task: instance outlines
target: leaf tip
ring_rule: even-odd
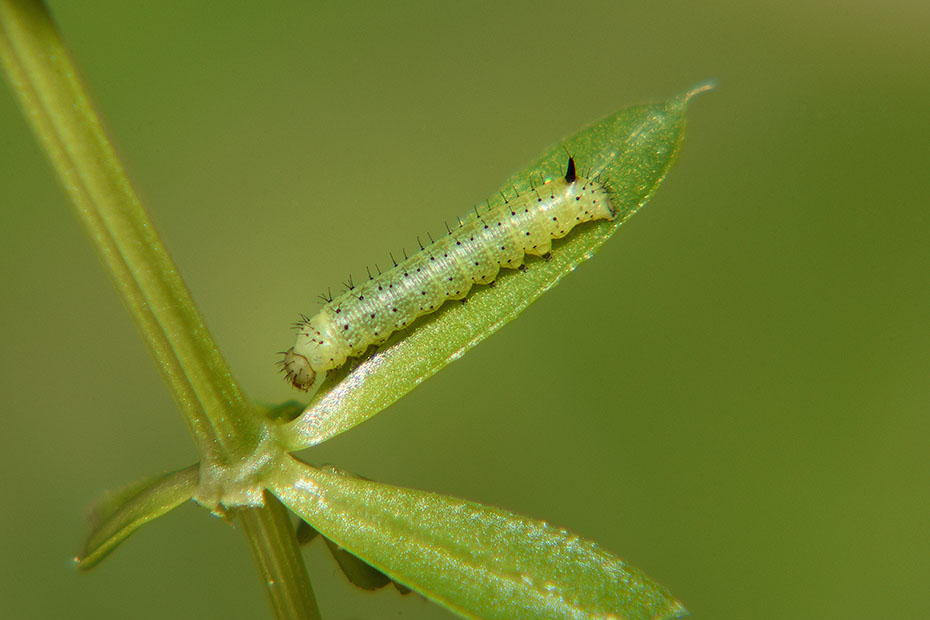
[[[88,561],[91,555],[86,550],[82,550],[79,554],[74,555],[71,559],[71,565],[76,571],[86,572],[98,564],[100,560],[95,558],[98,561]]]
[[[662,617],[664,619],[679,619],[689,617],[690,613],[681,602],[675,600],[673,604]]]
[[[717,88],[716,80],[712,79],[707,79],[693,87],[676,98],[678,105],[685,106],[689,103],[692,98],[701,93],[712,91]]]
[[[72,557],[71,562],[72,567],[78,571],[82,572],[86,572],[95,567],[117,546],[115,545],[104,546],[97,549],[91,549],[85,544],[84,548]]]

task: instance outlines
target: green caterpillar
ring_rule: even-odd
[[[574,159],[569,157],[566,174],[481,212],[477,210],[448,234],[388,270],[333,299],[316,314],[299,322],[296,344],[284,354],[283,368],[288,380],[298,389],[315,392],[324,380],[327,371],[341,366],[348,358],[361,355],[369,346],[382,343],[396,330],[404,328],[420,316],[437,310],[446,300],[465,298],[473,285],[492,283],[501,268],[517,269],[522,265],[526,254],[541,256],[549,253],[552,240],[566,235],[579,223],[601,219],[613,219],[616,213],[602,184],[592,178],[577,177]]]

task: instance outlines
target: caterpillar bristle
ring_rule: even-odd
[[[299,315],[300,319],[292,324],[292,328],[299,330],[303,328],[310,320],[309,317],[301,313]]]

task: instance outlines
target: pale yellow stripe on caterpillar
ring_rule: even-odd
[[[570,157],[565,175],[543,184],[484,211],[477,210],[443,237],[388,270],[333,299],[317,314],[299,322],[296,343],[284,354],[283,367],[288,380],[298,389],[315,392],[323,382],[327,371],[342,366],[348,358],[361,355],[370,346],[382,343],[394,332],[407,326],[420,316],[436,311],[447,300],[465,298],[474,284],[487,284],[494,281],[501,268],[516,269],[522,265],[527,254],[541,256],[549,253],[552,240],[566,236],[577,224],[600,219],[612,219],[616,216],[604,185],[593,179],[577,176],[574,159]]]

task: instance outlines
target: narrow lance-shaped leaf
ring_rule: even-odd
[[[290,458],[269,487],[280,500],[328,538],[391,577],[466,618],[490,620],[574,620],[601,619],[654,620],[680,617],[687,612],[663,587],[596,544],[547,523],[461,499],[369,481],[329,469],[318,469]]]
[[[327,377],[319,396],[309,405],[303,415],[283,429],[282,437],[292,450],[317,444],[354,426],[376,414],[508,322],[590,256],[649,199],[667,173],[678,152],[684,131],[684,116],[688,102],[696,94],[711,87],[704,84],[660,104],[633,106],[606,118],[551,147],[539,159],[507,180],[501,190],[507,193],[530,191],[534,183],[563,174],[567,153],[571,153],[584,173],[605,178],[611,203],[618,212],[617,218],[578,226],[565,240],[555,242],[549,260],[528,259],[525,271],[502,270],[493,287],[476,287],[469,295],[467,304],[446,303],[439,312],[421,317],[408,331],[397,333],[375,353],[354,366],[350,364]],[[504,198],[497,194],[488,200],[491,207],[500,204]]]
[[[149,478],[106,496],[95,505],[88,518],[90,530],[77,560],[80,569],[91,569],[141,526],[165,514],[191,498],[199,480],[199,465],[195,464],[184,469],[159,475]]]
[[[326,537],[321,537],[333,557],[348,580],[357,587],[367,590],[375,590],[383,587],[392,582],[401,594],[408,594],[411,590],[405,586],[393,581],[386,575],[334,543]],[[306,521],[300,520],[297,529],[297,540],[300,545],[305,545],[313,541],[320,534]]]

